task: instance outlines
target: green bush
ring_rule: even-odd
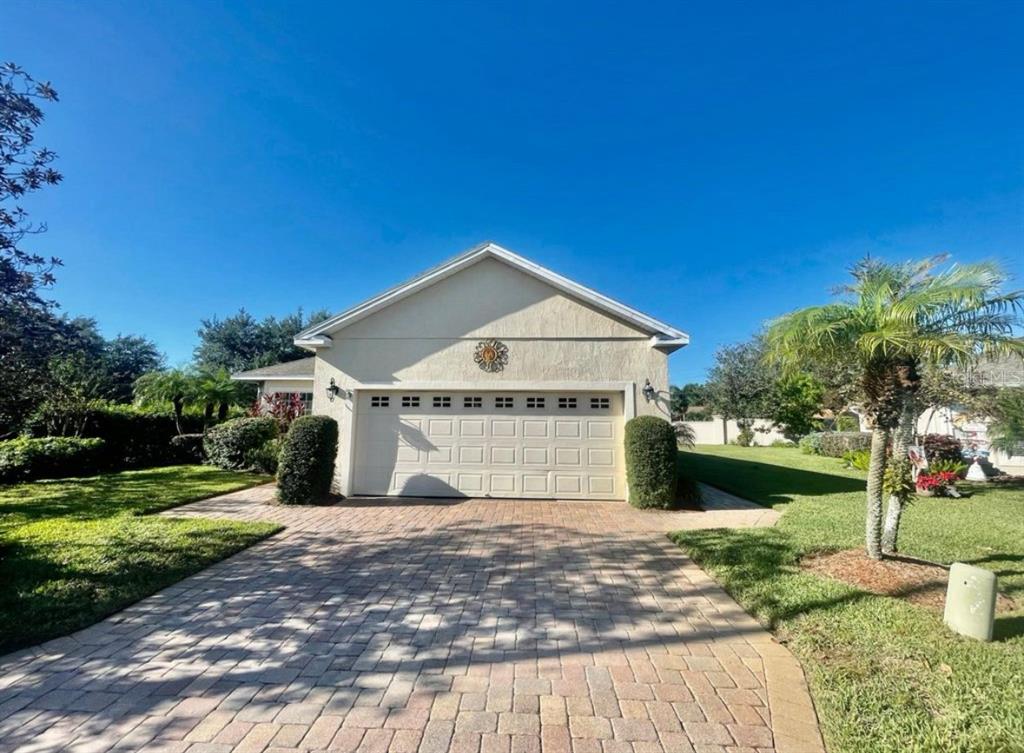
[[[625,427],[625,455],[630,505],[641,508],[655,507],[669,509],[676,505],[678,455],[675,432],[670,424],[663,419],[652,416],[641,416],[629,420]]]
[[[20,437],[12,440],[0,441],[0,481],[5,483],[50,478],[58,478],[95,475],[104,468],[104,440],[93,438],[61,437],[48,437],[38,438]]]
[[[104,440],[104,467],[111,470],[149,467],[179,463],[175,448],[171,448],[171,439],[178,435],[172,413],[148,411],[133,406],[99,402],[83,410],[58,405],[44,405],[27,421],[26,432],[33,437],[55,436],[97,438]],[[186,419],[185,431],[201,431],[202,424],[200,419]]]
[[[944,458],[939,458],[928,462],[928,474],[947,472],[955,473],[958,477],[963,478],[968,468],[968,464],[961,460],[952,460]]]
[[[171,437],[169,441],[171,461],[177,464],[201,464],[204,459],[203,447],[204,437],[203,433],[191,433]]]
[[[963,446],[959,439],[952,436],[937,434],[928,434],[922,438],[921,443],[930,466],[937,460],[946,460],[954,462],[963,462]]]
[[[249,451],[246,456],[247,466],[257,472],[269,475],[275,475],[278,469],[280,452],[284,437],[276,437],[267,441],[262,445]]]
[[[797,445],[803,454],[816,455],[821,455],[821,439],[824,434],[823,432],[812,432],[800,438]]]
[[[866,432],[828,432],[821,435],[819,442],[819,454],[829,457],[841,458],[848,452],[866,449],[870,449],[871,439],[871,434]]]
[[[771,442],[771,447],[795,447],[796,443],[790,440],[784,439],[776,439]]]
[[[856,416],[844,414],[837,416],[834,423],[834,427],[836,431],[844,431],[856,432],[860,430],[860,421]]]
[[[812,432],[799,439],[798,446],[804,454],[819,455],[838,458],[843,458],[847,453],[859,450],[870,449],[871,439],[871,434],[867,432]]]
[[[292,424],[283,442],[279,455],[277,476],[279,501],[286,504],[308,504],[320,502],[330,490],[338,444],[338,426],[335,420],[323,415],[310,415],[297,418]],[[675,438],[672,432],[672,443],[674,452]]]
[[[861,449],[846,452],[843,456],[843,461],[848,467],[864,471],[868,470],[870,463],[870,449]]]
[[[263,446],[267,441],[275,438],[278,433],[278,425],[276,420],[270,417],[246,417],[227,421],[208,430],[204,438],[203,447],[207,458],[210,463],[226,470],[237,470],[249,468],[249,456],[255,450]]]

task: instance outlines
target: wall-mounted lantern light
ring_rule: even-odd
[[[332,377],[326,390],[329,400],[333,402],[338,395],[343,392],[342,388],[341,388],[336,384],[336,380]]]
[[[643,396],[647,402],[649,402],[655,399],[657,395],[656,391],[647,378],[642,389]]]

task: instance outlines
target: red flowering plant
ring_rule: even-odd
[[[940,471],[933,473],[923,473],[918,476],[915,483],[918,493],[922,493],[931,494],[937,496],[955,496],[951,491],[955,491],[955,483],[958,477],[956,473],[952,471]]]
[[[291,423],[304,413],[305,408],[300,395],[296,393],[266,393],[250,407],[250,416],[269,416],[274,418],[278,421],[281,434],[286,433]]]

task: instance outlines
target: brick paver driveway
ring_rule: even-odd
[[[197,503],[172,513],[271,518],[289,525],[285,532],[73,636],[0,659],[0,749],[24,751],[430,751],[744,752],[822,749],[802,676],[794,660],[663,536],[686,516],[636,513],[623,503],[354,500],[329,508],[279,508],[256,503],[269,492],[264,488]]]

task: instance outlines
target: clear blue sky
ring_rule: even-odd
[[[0,54],[57,86],[62,102],[49,108],[40,142],[59,152],[65,183],[28,201],[32,214],[51,226],[37,248],[66,259],[55,294],[68,313],[95,316],[106,334],[137,332],[153,338],[175,364],[189,360],[199,318],[246,308],[258,316],[322,307],[339,311],[483,239],[490,239],[690,332],[694,344],[671,357],[674,383],[702,379],[716,346],[748,337],[765,320],[796,306],[822,301],[850,263],[867,252],[899,260],[948,250],[959,260],[999,258],[1021,276],[1024,264],[1024,3],[737,3],[412,3],[8,2],[0,9]]]

